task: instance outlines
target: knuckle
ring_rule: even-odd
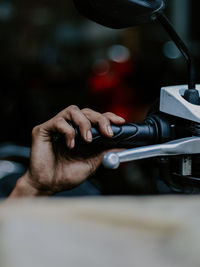
[[[64,121],[65,120],[61,118],[57,118],[53,123],[54,128],[58,130],[58,131],[62,131],[63,127],[64,123],[63,125]]]
[[[92,112],[92,110],[88,108],[85,108],[81,110],[83,114],[88,114]]]
[[[66,135],[71,138],[73,138],[75,135],[75,131],[72,127],[68,129]]]
[[[67,112],[68,110],[72,111],[76,111],[79,110],[78,106],[74,105],[70,105],[67,109],[66,107]]]
[[[39,135],[41,131],[41,126],[39,125],[37,126],[35,126],[32,130],[32,136],[34,137]]]
[[[100,122],[98,123],[109,124],[109,120],[103,115],[100,115],[98,121]]]
[[[107,117],[110,117],[114,115],[114,113],[110,112],[105,112],[103,115]]]
[[[65,123],[65,119],[61,117],[57,117],[54,121],[55,125],[59,125],[63,123],[64,121]]]

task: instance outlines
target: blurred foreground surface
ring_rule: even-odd
[[[174,266],[178,267],[199,266],[200,232],[199,228],[200,222],[200,205],[198,197],[149,197],[141,198],[132,197],[128,198],[100,198],[61,200],[50,200],[44,199],[17,201],[2,203],[0,207],[0,267],[52,267],[56,266],[63,267],[98,267],[102,266],[117,267],[127,266],[170,267]]]

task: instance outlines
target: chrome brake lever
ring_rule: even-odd
[[[181,139],[180,139],[168,142],[163,144],[153,145],[136,148],[125,150],[121,152],[115,153],[111,152],[104,155],[103,162],[104,167],[111,169],[117,169],[122,162],[128,162],[136,160],[155,157],[162,156],[168,156],[183,155],[200,154],[200,137],[189,137]]]

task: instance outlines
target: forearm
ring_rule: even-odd
[[[26,173],[21,177],[19,178],[13,190],[9,196],[8,198],[10,199],[13,198],[32,197],[40,196],[42,195],[40,191],[32,186],[28,181],[28,173]]]

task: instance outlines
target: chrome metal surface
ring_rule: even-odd
[[[117,153],[115,153],[109,152],[111,153],[107,153],[104,157],[103,160],[102,164],[103,162],[104,167],[111,169],[117,169],[119,167],[120,163],[119,157]]]
[[[189,138],[185,138],[172,141],[167,143],[136,148],[135,148],[116,153],[107,153],[104,157],[103,161],[103,165],[107,168],[115,169],[118,168],[119,164],[122,162],[127,162],[142,159],[155,157],[162,156],[186,155],[196,154],[200,154],[200,137],[187,137]]]

